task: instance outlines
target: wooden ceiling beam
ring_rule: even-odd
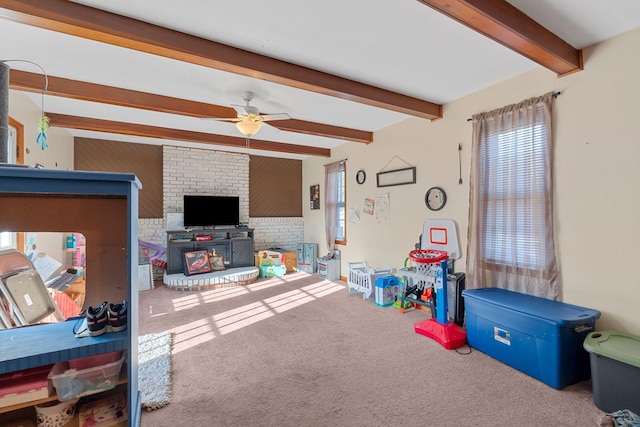
[[[51,76],[48,76],[48,82],[47,95],[57,96],[79,100],[102,103],[180,115],[203,118],[218,117],[216,118],[236,117],[237,113],[233,108],[148,93]],[[368,144],[373,141],[373,133],[365,131],[323,124],[293,119],[281,121],[271,122],[269,124],[281,130]],[[38,93],[42,91],[46,80],[43,75],[16,70],[10,70],[10,89]]]
[[[3,0],[0,4],[0,16],[13,21],[148,53],[293,87],[427,119],[437,119],[442,117],[442,106],[437,104],[294,64],[169,29],[65,0]]]
[[[306,121],[295,119],[289,119],[267,123],[283,131],[297,132],[317,136],[322,136],[367,144],[373,143],[373,132],[365,131],[313,122]]]
[[[516,8],[505,0],[417,0],[424,4],[507,47],[541,65],[555,72],[560,76],[568,75],[583,69],[582,51],[575,48]]]
[[[177,141],[195,142],[213,145],[225,146],[255,150],[260,150],[303,155],[330,157],[332,153],[330,149],[254,139],[247,140],[246,138],[227,136],[169,128],[97,119],[46,112],[46,115],[49,119],[50,126],[55,127],[93,131]]]

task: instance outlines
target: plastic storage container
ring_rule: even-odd
[[[123,351],[116,351],[114,352],[104,353],[82,358],[73,359],[68,361],[69,369],[84,370],[98,366],[119,361],[121,359]]]
[[[395,276],[379,277],[375,283],[375,304],[382,307],[387,307],[393,305],[400,290],[399,279]]]
[[[601,316],[599,311],[497,288],[462,290],[466,312],[467,339],[469,346],[477,349],[557,389],[588,379],[590,375],[589,355],[583,347],[583,343],[588,333],[595,329],[595,321]]]
[[[40,399],[47,398],[52,392],[49,382],[48,377],[53,365],[42,366],[0,375],[0,408]]]
[[[640,415],[640,395],[637,388],[640,383],[640,337],[621,332],[612,331],[590,332],[584,342],[584,348],[589,352],[592,377],[593,397],[595,405],[604,411],[609,413],[626,409]]]
[[[56,390],[57,394],[58,400],[63,401],[85,396],[114,388],[116,386],[121,368],[126,356],[126,352],[123,352],[121,358],[117,361],[85,369],[69,369],[69,362],[64,362],[56,363],[48,376]]]
[[[73,399],[68,401],[60,402],[56,400],[35,405],[35,408],[37,416],[37,427],[51,427],[64,426],[72,421],[76,412],[78,399]],[[29,426],[33,424],[25,424]]]
[[[286,266],[282,265],[265,265],[260,267],[259,268],[259,277],[263,278],[274,277],[280,277],[286,275]]]

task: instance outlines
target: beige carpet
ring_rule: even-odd
[[[429,316],[418,310],[402,314],[392,308],[381,308],[347,291],[345,283],[321,281],[317,276],[295,273],[280,278],[262,279],[250,285],[203,292],[178,292],[161,286],[140,293],[140,334],[169,331],[173,334],[172,400],[168,406],[142,415],[142,426],[394,426],[595,426],[603,413],[592,403],[591,382],[583,382],[558,391],[475,350],[468,355],[445,349],[436,342],[413,331],[413,324]]]

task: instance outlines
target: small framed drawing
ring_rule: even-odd
[[[224,257],[223,255],[217,255],[215,251],[211,252],[213,253],[209,253],[209,261],[211,270],[214,271],[225,270]]]
[[[184,275],[190,275],[210,272],[211,268],[209,260],[208,251],[204,250],[200,250],[196,251],[184,252]]]
[[[316,210],[320,209],[320,186],[321,185],[318,184],[310,186],[310,209],[312,210]]]

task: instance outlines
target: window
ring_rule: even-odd
[[[9,132],[7,144],[6,146],[7,150],[7,163],[12,164],[16,164],[17,144],[17,131],[11,124],[8,128]]]
[[[557,298],[559,287],[554,243],[553,220],[551,111],[552,93],[534,98],[490,112],[474,116],[468,247],[467,262],[467,288],[499,287],[551,299]]]
[[[335,243],[342,244],[346,243],[346,211],[345,207],[346,205],[346,190],[345,167],[345,162],[343,161],[339,163],[338,180],[338,189],[337,187],[338,197],[337,201],[338,207],[338,212],[336,220],[336,228]]]
[[[346,165],[344,160],[325,165],[325,196],[324,200],[325,228],[327,247],[332,254],[336,244],[346,244]]]
[[[546,155],[545,130],[544,123],[503,132],[491,132],[481,150],[482,171],[480,188],[481,188],[486,220],[481,224],[483,228],[485,261],[498,264],[511,265],[517,264],[523,267],[545,269],[544,242],[546,237],[544,204],[545,192],[544,168]]]
[[[0,250],[5,249],[12,248],[16,248],[15,233],[11,232],[10,232],[0,232]]]

